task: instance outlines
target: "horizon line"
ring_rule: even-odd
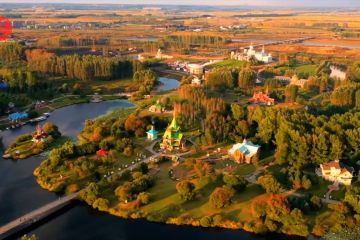
[[[60,1],[52,2],[22,2],[7,1],[3,2],[0,2],[0,8],[2,4],[9,4],[13,5],[20,4],[35,4],[52,5],[57,4],[80,5],[115,5],[119,6],[123,5],[134,6],[144,5],[151,6],[190,6],[213,7],[256,7],[260,8],[265,7],[275,7],[284,9],[285,8],[301,8],[305,9],[314,8],[322,8],[329,9],[333,8],[342,9],[359,9],[360,6],[345,6],[341,7],[337,6],[321,6],[323,5],[309,6],[295,5],[283,6],[279,4],[271,4],[267,5],[263,4],[194,4],[172,3],[162,3],[164,4],[158,3],[95,3],[75,2],[77,3],[71,2],[64,2]]]

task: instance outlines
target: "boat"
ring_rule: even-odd
[[[45,116],[40,116],[42,117],[38,117],[31,120],[33,122],[38,122],[43,121],[47,119]]]
[[[4,159],[8,159],[11,158],[11,155],[9,154],[5,154],[2,156]]]

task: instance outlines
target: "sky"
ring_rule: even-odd
[[[57,2],[63,3],[101,3],[130,4],[162,4],[203,5],[248,5],[271,6],[294,7],[294,6],[303,7],[360,7],[360,0],[196,0],[198,1],[190,0],[0,0],[0,4],[3,3],[59,3]]]

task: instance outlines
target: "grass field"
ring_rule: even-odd
[[[240,61],[231,59],[227,59],[227,60],[222,61],[208,66],[207,68],[226,67],[233,68],[242,68],[248,62],[244,61]]]
[[[298,65],[291,67],[287,66],[283,66],[276,68],[279,69],[280,71],[293,70],[299,75],[306,76],[310,76],[315,75],[316,71],[316,67],[317,68],[315,64],[307,64],[303,65]]]

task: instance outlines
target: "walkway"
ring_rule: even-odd
[[[7,224],[1,227],[0,228],[0,239],[4,239],[4,238],[9,236],[17,231],[21,230],[26,227],[36,222],[53,213],[66,205],[77,198],[78,198],[79,194],[79,192],[77,192],[58,199],[35,210],[18,218]]]

